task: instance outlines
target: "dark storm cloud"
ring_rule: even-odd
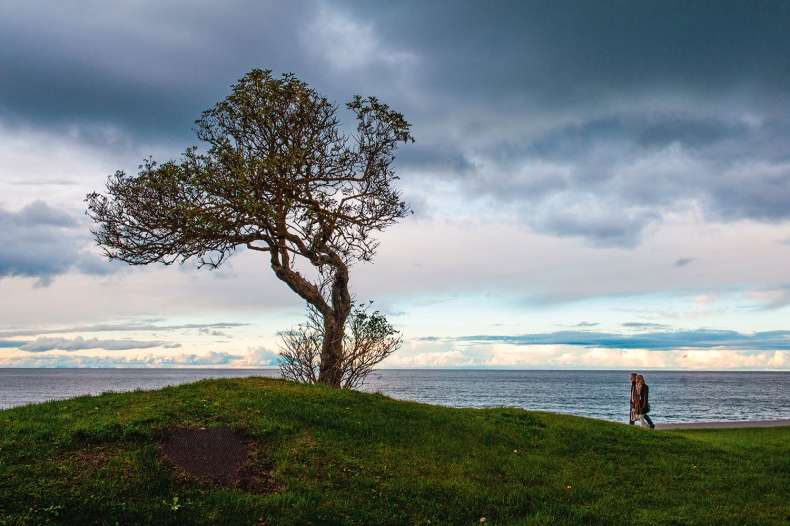
[[[91,274],[107,274],[118,268],[107,263],[98,255],[85,249],[90,240],[87,226],[66,212],[49,206],[45,201],[34,201],[16,212],[8,211],[0,207],[0,279],[9,276],[20,276],[38,278],[38,283],[45,286],[49,284],[53,277],[75,269],[81,272]]]
[[[0,116],[7,121],[53,127],[72,125],[116,129],[140,144],[167,138],[192,144],[191,121],[227,94],[229,85],[255,66],[294,73],[334,99],[348,100],[353,93],[375,94],[413,122],[417,145],[404,148],[397,164],[407,185],[417,178],[451,180],[466,199],[491,201],[497,210],[510,207],[526,225],[553,236],[580,236],[599,246],[634,246],[668,213],[699,208],[708,221],[754,220],[772,222],[790,220],[790,60],[790,2],[642,2],[577,0],[485,3],[475,2],[225,2],[221,5],[187,2],[140,2],[123,6],[90,1],[77,8],[58,2],[6,3],[0,10]]]
[[[53,0],[4,4],[0,18],[2,80],[0,84],[0,106],[6,111],[37,119],[93,119],[179,133],[200,111],[226,94],[229,84],[253,67],[265,67],[331,83],[331,63],[345,58],[312,56],[305,40],[340,19],[371,29],[363,36],[418,58],[412,93],[405,93],[396,104],[408,104],[410,94],[429,99],[435,112],[467,113],[472,105],[488,109],[504,104],[512,115],[528,119],[563,108],[592,105],[618,95],[626,105],[645,92],[669,97],[702,95],[757,94],[767,103],[784,101],[790,81],[790,66],[784,58],[790,54],[790,9],[786,2],[587,2],[582,0],[559,2],[499,2],[495,6],[473,2],[257,2],[238,0],[217,5],[188,2],[139,2],[122,6],[93,1],[76,8]],[[344,74],[349,94],[374,82],[366,75],[381,64],[383,48],[367,61],[350,61]],[[326,50],[354,54],[369,42],[351,41],[347,49]],[[382,87],[399,72],[382,69]],[[714,136],[720,132],[713,127],[703,132]],[[490,125],[500,116],[493,113]]]
[[[726,330],[710,330],[702,329],[689,331],[668,331],[631,334],[620,334],[585,331],[561,331],[550,333],[509,336],[473,336],[457,338],[458,341],[483,342],[499,342],[520,345],[567,345],[589,347],[619,349],[642,349],[667,351],[681,349],[765,350],[790,350],[790,331],[770,331],[747,334]]]
[[[419,7],[420,21],[404,15],[400,8],[368,8],[365,15],[379,20],[386,33],[405,35],[406,46],[423,52],[422,80],[434,103],[427,114],[450,121],[463,162],[447,162],[444,167],[458,166],[456,180],[469,197],[489,196],[495,203],[511,204],[535,230],[558,236],[581,236],[600,246],[634,246],[642,240],[646,227],[659,222],[666,213],[699,207],[710,221],[754,220],[772,222],[790,220],[790,161],[788,96],[790,92],[790,63],[784,59],[790,52],[790,3],[784,2],[741,3],[737,2],[516,2],[492,10],[491,5],[447,3]],[[432,158],[424,167],[431,170]]]
[[[726,94],[733,86],[782,94],[790,79],[790,69],[784,58],[790,51],[790,41],[786,30],[790,22],[790,8],[786,2],[683,2],[571,1],[541,1],[484,3],[447,1],[426,3],[340,2],[364,18],[377,21],[376,27],[390,41],[398,41],[411,50],[430,50],[424,55],[434,84],[494,104],[502,94],[537,97],[540,102],[581,103],[616,90],[623,94],[633,90],[665,90],[674,88]]]
[[[199,114],[227,94],[229,85],[253,67],[271,67],[286,72],[298,63],[293,57],[295,31],[304,24],[312,11],[289,3],[245,1],[216,4],[180,1],[168,2],[147,1],[125,4],[90,1],[76,5],[53,1],[33,1],[24,3],[8,2],[0,9],[0,70],[0,115],[11,121],[33,122],[48,125],[100,124],[116,126],[140,140],[174,137],[190,141],[194,140],[190,127]]]

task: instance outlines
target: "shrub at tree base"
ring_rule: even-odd
[[[399,348],[402,342],[399,332],[395,330],[379,312],[367,313],[369,305],[359,304],[348,317],[343,343],[343,360],[339,363],[341,384],[345,388],[359,388],[375,365],[379,363]],[[325,334],[319,313],[313,308],[308,307],[308,321],[296,329],[282,333],[283,347],[280,353],[280,370],[285,378],[308,383],[317,383],[320,373],[320,355]]]

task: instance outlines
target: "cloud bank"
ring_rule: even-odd
[[[540,343],[536,344],[504,342],[494,339],[479,341],[459,341],[455,339],[446,339],[442,341],[410,340],[405,343],[405,349],[387,359],[384,366],[394,368],[504,368],[527,369],[619,369],[642,370],[648,369],[713,370],[741,369],[760,370],[790,370],[790,350],[764,350],[722,346],[708,347],[704,346],[673,349],[631,348],[591,344],[570,338],[557,338],[556,341],[569,341],[574,343]]]
[[[37,353],[55,350],[70,351],[77,351],[87,349],[102,349],[110,351],[123,351],[133,349],[141,349],[157,347],[168,348],[176,348],[181,347],[181,343],[176,343],[157,341],[140,341],[115,339],[101,340],[97,338],[84,339],[81,335],[71,339],[59,337],[39,337],[34,341],[25,343],[18,346],[19,350]],[[11,343],[7,341],[4,343]]]
[[[513,336],[471,336],[458,338],[454,341],[477,342],[498,342],[516,345],[559,345],[578,346],[611,349],[643,349],[668,351],[682,349],[770,350],[790,350],[790,331],[782,330],[761,332],[746,334],[728,330],[714,330],[700,329],[687,331],[668,331],[633,334],[621,334],[586,331],[561,331],[543,334],[528,334]]]
[[[146,354],[122,356],[96,356],[56,354],[34,354],[26,356],[0,356],[0,367],[50,367],[63,368],[104,367],[110,368],[121,367],[154,367],[171,368],[187,367],[230,368],[247,368],[272,367],[277,365],[278,354],[261,347],[251,347],[240,353],[232,353],[221,351],[211,351],[202,354],[194,353],[181,353],[166,356],[151,354]]]
[[[291,71],[341,103],[357,93],[376,95],[413,121],[417,145],[403,150],[399,162],[406,184],[419,179],[430,194],[430,180],[453,185],[458,198],[515,210],[524,224],[546,235],[583,238],[594,246],[634,248],[670,213],[693,209],[712,222],[754,221],[783,222],[790,219],[790,113],[789,16],[783,2],[695,4],[684,2],[647,3],[505,2],[494,8],[473,2],[398,2],[307,1],[298,5],[234,1],[217,7],[184,2],[93,6],[89,13],[65,8],[62,3],[43,0],[5,8],[0,30],[11,43],[0,51],[0,113],[6,120],[54,129],[104,127],[129,137],[133,143],[160,138],[193,144],[192,121],[228,93],[229,85],[253,67],[272,68],[276,73]],[[15,273],[35,272],[35,264],[18,264]],[[412,192],[422,208],[421,192]]]
[[[64,210],[49,206],[45,201],[37,200],[14,212],[0,207],[0,277],[19,276],[38,278],[38,285],[48,286],[55,276],[74,270],[87,274],[104,275],[111,273],[119,267],[103,262],[102,258],[87,248],[90,239],[86,223],[77,220]]]
[[[0,60],[0,172],[8,175],[0,184],[0,292],[18,299],[3,312],[0,348],[29,347],[24,363],[124,364],[120,353],[155,347],[166,331],[193,330],[200,353],[184,352],[172,366],[237,364],[233,348],[263,342],[301,316],[294,296],[270,274],[253,282],[239,276],[270,271],[241,253],[220,272],[198,276],[187,269],[135,269],[119,279],[94,279],[126,266],[106,263],[92,251],[82,198],[118,168],[131,174],[144,156],[166,162],[194,143],[193,120],[228,94],[231,84],[255,66],[294,74],[339,104],[341,121],[352,120],[342,105],[356,94],[376,96],[409,119],[416,142],[400,149],[395,164],[399,188],[417,213],[407,224],[386,231],[374,271],[364,264],[353,269],[355,292],[377,298],[406,335],[436,335],[437,347],[400,355],[403,366],[541,364],[648,363],[680,367],[706,363],[778,367],[787,346],[786,324],[790,285],[786,264],[790,242],[790,12],[784,2],[666,2],[507,1],[489,5],[469,0],[405,1],[307,0],[295,3],[230,0],[221,4],[175,1],[96,4],[85,10],[53,0],[31,0],[2,6]],[[183,324],[186,315],[259,321],[219,342],[236,324]],[[89,349],[115,350],[113,357],[93,362],[82,354]],[[254,366],[270,359],[264,350],[242,359]],[[667,325],[621,324],[624,319],[659,320]],[[147,355],[127,364],[140,367],[161,359]],[[142,341],[117,339],[132,330]],[[114,331],[108,338],[75,339]],[[461,340],[446,337],[478,333]]]
[[[83,332],[121,332],[134,331],[165,332],[188,329],[187,330],[209,331],[213,329],[228,329],[248,326],[250,323],[224,322],[216,323],[192,324],[159,325],[146,323],[125,323],[71,326],[52,329],[0,330],[0,338],[49,334]]]

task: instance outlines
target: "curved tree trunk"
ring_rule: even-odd
[[[352,307],[352,300],[348,288],[348,269],[346,265],[337,262],[331,293],[332,305],[332,315],[324,315],[324,339],[321,354],[321,361],[318,381],[334,387],[342,387],[341,383],[343,375],[345,358],[343,345],[345,324]]]
[[[323,318],[324,326],[324,340],[322,346],[318,381],[336,388],[342,387],[343,368],[345,359],[343,346],[345,323],[352,309],[352,299],[349,290],[349,277],[347,265],[337,256],[333,262],[334,274],[330,295],[331,306],[321,293],[320,288],[306,279],[298,272],[290,268],[282,263],[279,252],[273,250],[271,254],[271,266],[278,278],[285,283],[301,297],[316,308]]]

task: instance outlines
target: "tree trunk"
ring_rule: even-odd
[[[318,381],[334,387],[342,387],[341,383],[343,375],[345,358],[343,345],[345,324],[352,307],[352,302],[348,287],[348,267],[338,260],[335,269],[335,274],[331,289],[332,311],[332,316],[324,315],[324,339],[322,347],[320,368]]]
[[[301,297],[316,308],[323,318],[324,328],[324,340],[322,346],[318,381],[331,386],[340,388],[342,383],[344,360],[344,353],[343,344],[345,323],[352,309],[352,300],[349,290],[349,282],[348,267],[336,254],[333,262],[334,274],[331,290],[331,306],[321,294],[319,287],[305,279],[299,272],[295,271],[282,263],[278,251],[272,249],[271,260],[271,266],[278,278],[284,282]]]
[[[321,361],[318,381],[325,384],[338,388],[342,387],[343,365],[344,354],[343,343],[345,319],[341,320],[324,316],[324,339],[321,352]]]

